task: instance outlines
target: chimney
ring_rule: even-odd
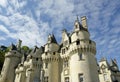
[[[82,16],[84,17],[81,17],[81,20],[83,28],[88,29],[87,25],[87,21],[86,16]]]
[[[18,50],[22,49],[21,48],[22,40],[19,39],[17,46]]]

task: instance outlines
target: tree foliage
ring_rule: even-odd
[[[5,56],[5,52],[6,54],[9,50],[9,47],[1,46],[4,48],[0,48],[0,72],[1,70],[4,62]]]

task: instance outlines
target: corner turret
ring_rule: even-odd
[[[1,74],[0,81],[1,82],[14,82],[15,76],[15,70],[20,62],[21,60],[22,54],[17,51],[17,47],[13,44],[12,43],[10,50],[10,51],[5,54],[5,59]]]
[[[86,18],[84,17],[81,19],[83,24],[84,25],[80,24],[80,23],[78,19],[78,16],[77,19],[75,21],[74,26],[74,30],[71,35],[71,42],[74,42],[78,40],[89,40],[90,39],[90,35],[87,29],[86,20],[85,22]],[[83,26],[84,26],[84,27],[83,28]]]
[[[59,45],[58,45],[54,35],[52,34],[53,35],[49,34],[47,43],[45,45],[45,52],[55,52],[59,50]]]

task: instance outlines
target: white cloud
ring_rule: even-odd
[[[2,7],[6,7],[7,3],[7,1],[5,0],[0,0],[0,4]]]
[[[9,30],[5,27],[2,25],[0,25],[0,31],[5,32],[3,33],[9,34]]]
[[[6,38],[4,37],[0,37],[0,42],[2,40],[6,40]]]
[[[6,29],[8,30],[2,29],[4,32],[8,33],[7,30],[9,31],[9,35],[8,35],[6,39],[8,40],[7,38],[16,39],[22,39],[23,41],[23,45],[26,45],[33,46],[37,44],[40,45],[44,45],[46,42],[48,34],[54,32],[58,40],[61,36],[61,29],[64,28],[68,29],[68,31],[71,31],[73,29],[74,21],[76,17],[76,15],[82,16],[86,15],[88,19],[88,27],[90,30],[91,38],[95,40],[97,44],[98,55],[100,54],[99,58],[100,56],[101,58],[101,54],[104,56],[109,56],[109,54],[120,54],[120,52],[117,52],[120,47],[117,45],[120,45],[119,36],[120,32],[119,28],[120,24],[119,23],[120,18],[119,11],[117,15],[116,16],[117,7],[120,5],[119,0],[114,1],[104,0],[97,1],[97,0],[50,0],[14,0],[6,1],[10,3],[3,2],[5,1],[1,2],[0,5],[3,3],[8,6],[3,8],[1,7],[0,11],[4,11],[0,15],[0,23],[6,26],[7,27]]]

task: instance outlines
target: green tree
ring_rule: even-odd
[[[21,48],[24,53],[26,53],[30,50],[28,46],[22,46],[22,48]]]

